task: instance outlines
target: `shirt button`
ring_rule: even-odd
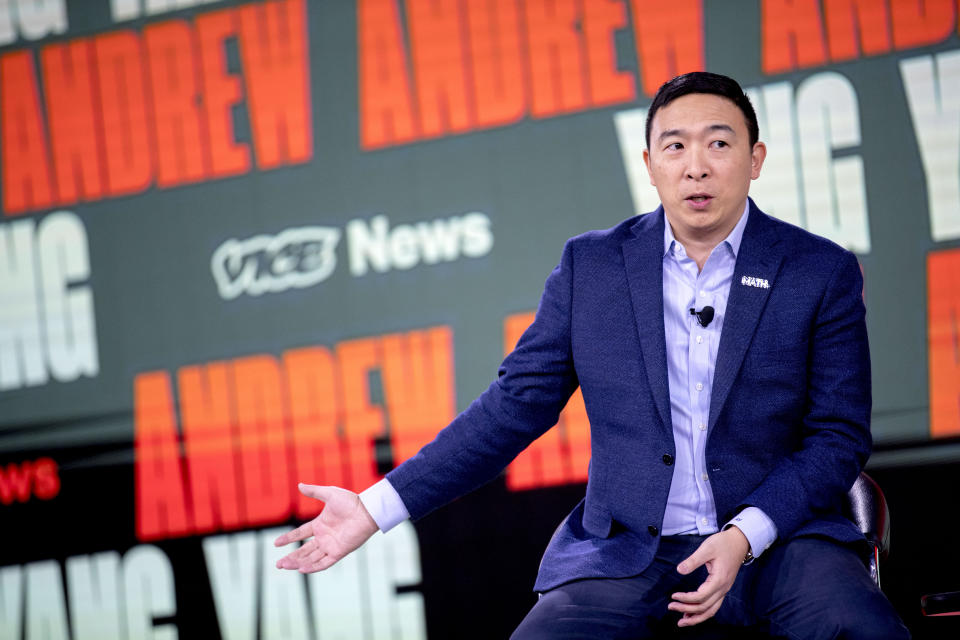
[[[670,466],[673,464],[674,460],[673,456],[669,454],[665,454],[662,456],[662,460],[665,465]]]
[[[706,424],[702,423],[701,422],[698,426],[699,430],[704,431],[707,429]]]
[[[709,480],[708,479],[708,475],[705,471],[703,474],[702,472],[702,479],[705,481]]]
[[[702,391],[703,387],[703,384],[701,383],[697,383],[695,388],[696,388],[697,391]]]
[[[697,337],[696,335],[696,341],[699,345],[700,344],[704,341],[703,340],[702,336],[698,335]]]
[[[649,526],[648,527],[648,531],[650,535],[655,537],[657,536],[659,532],[657,527],[652,525],[651,525]]]
[[[708,520],[705,517],[701,519],[701,524],[705,526],[708,524]]]

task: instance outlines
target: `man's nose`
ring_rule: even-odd
[[[709,167],[703,152],[701,150],[691,149],[688,155],[687,178],[697,180],[701,180],[705,178],[709,175]]]

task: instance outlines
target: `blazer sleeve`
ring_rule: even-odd
[[[560,262],[547,279],[534,321],[521,337],[515,349],[500,365],[497,379],[456,418],[414,456],[386,475],[387,479],[400,495],[412,518],[416,519],[493,479],[527,446],[557,422],[559,414],[578,385],[571,354],[570,321],[572,298],[573,240],[566,242]]]
[[[779,463],[740,506],[758,506],[775,522],[780,539],[788,539],[806,523],[825,514],[836,513],[839,502],[853,484],[869,455],[871,444],[870,430],[871,390],[869,351],[865,322],[865,309],[862,298],[863,282],[857,259],[845,250],[829,279],[816,314],[810,341],[806,406],[802,421],[798,448]]]

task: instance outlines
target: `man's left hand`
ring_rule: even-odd
[[[696,551],[678,565],[677,569],[680,574],[687,575],[701,566],[706,566],[709,575],[695,592],[679,592],[672,595],[673,601],[668,605],[668,609],[683,613],[678,625],[682,627],[696,625],[712,617],[719,609],[726,594],[732,586],[749,548],[749,541],[736,526],[709,536]]]

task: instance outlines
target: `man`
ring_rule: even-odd
[[[657,211],[567,241],[560,263],[548,279],[535,319],[489,389],[421,451],[359,497],[342,489],[301,486],[302,491],[327,503],[319,518],[277,539],[277,545],[314,536],[277,565],[306,572],[325,569],[365,541],[378,527],[385,530],[407,517],[419,517],[494,477],[517,453],[556,422],[560,410],[579,384],[591,423],[592,457],[586,496],[558,530],[545,553],[535,587],[543,595],[514,634],[514,638],[653,638],[667,626],[719,625],[752,626],[786,638],[908,638],[891,605],[871,581],[855,548],[862,534],[840,514],[840,504],[869,454],[870,374],[860,271],[855,256],[825,240],[766,216],[748,198],[749,182],[758,177],[766,154],[752,106],[735,80],[714,74],[693,72],[669,81],[657,92],[648,114],[646,165],[663,204]]]

